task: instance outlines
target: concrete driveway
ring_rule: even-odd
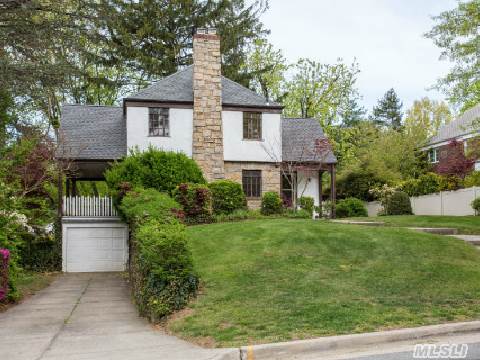
[[[183,359],[238,359],[238,354],[231,350],[203,349],[155,329],[146,321],[138,316],[135,307],[132,305],[127,285],[118,273],[94,273],[92,274],[64,274],[54,281],[52,285],[20,304],[0,315],[0,358],[11,360],[95,360],[113,359],[118,360]]]

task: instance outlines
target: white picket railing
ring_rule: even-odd
[[[82,217],[114,217],[118,216],[118,213],[114,206],[112,198],[107,196],[103,197],[74,196],[73,196],[63,196],[63,216]]]

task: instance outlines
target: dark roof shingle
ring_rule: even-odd
[[[193,102],[193,65],[188,67],[165,78],[126,98],[125,100],[140,100],[151,101],[174,102]],[[280,104],[273,102],[267,102],[265,98],[237,83],[223,76],[222,77],[222,101],[223,105],[243,106],[248,107],[281,108]]]
[[[298,161],[299,162],[318,162],[328,164],[335,164],[337,160],[330,146],[326,147],[322,145],[318,149],[318,144],[325,144],[327,139],[317,119],[305,118],[294,119],[292,118],[286,118],[282,120],[282,160],[288,162]]]
[[[126,138],[126,126],[122,107],[97,106],[77,105],[64,105],[62,108],[62,114],[59,134],[60,140],[59,149],[56,155],[63,158],[77,159],[100,160],[111,160],[118,159],[126,155],[127,151]]]
[[[480,103],[474,107],[466,111],[460,116],[456,119],[450,123],[439,128],[437,135],[436,135],[429,139],[428,145],[431,145],[442,142],[461,136],[466,135],[478,130],[478,126],[476,126],[475,121],[480,121]]]

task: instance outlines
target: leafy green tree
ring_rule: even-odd
[[[402,125],[402,117],[403,115],[401,110],[403,105],[396,93],[394,89],[392,88],[385,93],[382,99],[378,100],[378,105],[373,108],[373,121],[377,124],[383,126],[387,126],[391,127],[395,129],[399,129]]]
[[[312,117],[318,119],[323,127],[327,128],[338,121],[339,115],[342,111],[350,106],[350,100],[357,95],[354,87],[357,75],[359,72],[358,65],[355,61],[350,66],[342,63],[340,58],[336,64],[322,64],[309,59],[300,59],[294,67],[294,74],[292,80],[288,81],[286,85],[287,93],[284,100],[285,114],[288,117],[298,117],[307,118]]]
[[[430,137],[436,134],[438,130],[441,126],[449,123],[452,119],[452,115],[448,106],[445,102],[441,102],[429,99],[427,96],[419,100],[415,100],[413,106],[406,112],[405,125],[405,131],[408,131],[411,135],[416,137],[415,142],[420,146]]]
[[[280,50],[275,50],[272,44],[263,39],[256,39],[253,43],[245,64],[243,67],[245,72],[251,75],[250,88],[263,95],[269,101],[281,101],[283,90],[282,88],[285,80],[285,72],[288,68],[285,58]]]
[[[434,17],[436,24],[425,36],[433,40],[435,44],[442,49],[441,58],[449,60],[455,64],[449,73],[444,77],[438,80],[436,87],[444,92],[448,96],[448,100],[453,104],[458,106],[464,111],[480,103],[480,2],[477,0],[459,1],[456,8],[451,10],[445,11]]]

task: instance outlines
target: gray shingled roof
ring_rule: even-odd
[[[430,138],[427,145],[431,145],[442,142],[461,136],[469,134],[475,131],[475,129],[478,129],[478,125],[474,124],[474,121],[480,121],[480,103],[474,107],[466,111],[459,117],[453,121],[449,124],[442,126],[438,131],[437,135]],[[472,127],[472,125],[476,125],[476,128]]]
[[[287,118],[282,120],[282,155],[283,161],[316,162],[322,162],[328,164],[338,162],[331,149],[319,151],[315,149],[315,144],[320,140],[326,140],[326,137],[317,119],[306,118],[297,119]]]
[[[124,119],[122,107],[97,106],[73,105],[64,105],[62,108],[62,114],[59,135],[60,133],[61,145],[56,156],[74,159],[111,160],[118,159],[127,154],[126,135],[126,125]]]
[[[193,67],[192,65],[171,75],[149,86],[135,94],[125,99],[126,100],[165,101],[163,102],[193,102]],[[267,102],[265,98],[235,82],[223,76],[222,77],[222,101],[224,105],[244,106],[281,108],[280,104],[273,102]]]

